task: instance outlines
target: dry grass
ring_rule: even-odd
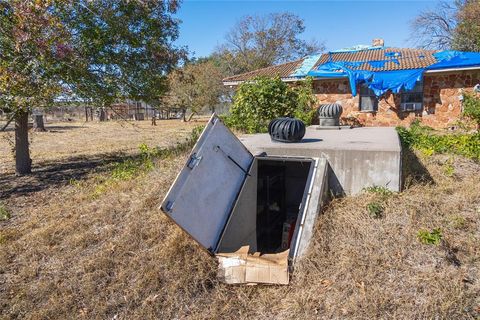
[[[65,160],[75,157],[87,157],[113,153],[118,154],[128,154],[138,151],[138,147],[142,142],[150,146],[164,146],[175,143],[178,139],[187,135],[198,122],[183,123],[178,120],[157,120],[157,126],[151,126],[150,121],[145,121],[111,121],[100,123],[96,121],[92,122],[77,121],[73,122],[46,122],[47,132],[30,132],[29,136],[31,149],[31,156],[35,164],[39,164],[40,168],[44,162]],[[11,152],[14,140],[14,134],[12,130],[5,132],[0,132],[0,174],[13,172],[14,168],[13,156]]]
[[[297,267],[290,286],[227,286],[216,281],[216,261],[197,246],[162,214],[157,206],[186,158],[186,154],[157,161],[154,170],[133,179],[112,184],[98,197],[91,196],[97,186],[99,173],[78,184],[57,188],[46,188],[26,197],[11,196],[4,201],[13,218],[0,223],[0,318],[55,319],[77,318],[160,319],[178,318],[205,319],[297,318],[346,319],[398,318],[403,319],[479,319],[480,313],[480,192],[478,178],[479,164],[457,158],[453,162],[445,157],[432,157],[423,160],[409,176],[416,174],[434,182],[427,184],[409,180],[409,188],[402,193],[386,196],[370,193],[333,201],[318,221],[315,237],[308,255]],[[444,241],[438,246],[420,244],[416,233],[423,228],[431,229],[442,228]],[[381,202],[385,209],[383,218],[375,219],[369,215],[365,205],[373,201]],[[427,177],[418,169],[426,169],[432,177]]]

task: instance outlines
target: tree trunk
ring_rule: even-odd
[[[99,117],[99,121],[102,121],[100,122],[106,121],[106,113],[103,107],[102,109],[101,107]]]
[[[34,131],[39,132],[45,132],[46,130],[44,126],[44,124],[43,115],[35,115],[34,118],[34,122],[33,127]]]
[[[29,150],[28,133],[28,112],[18,112],[15,117],[15,151],[16,173],[17,175],[21,175],[31,173],[31,166],[32,162],[30,158]]]
[[[187,109],[182,109],[182,115],[183,113],[182,117],[182,121],[184,122],[187,122],[186,115]]]

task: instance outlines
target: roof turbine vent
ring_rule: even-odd
[[[270,136],[273,141],[284,142],[300,142],[304,136],[306,131],[305,124],[301,120],[294,118],[277,118],[272,120],[269,124],[268,129]]]
[[[319,107],[318,112],[319,122],[320,126],[324,127],[327,126],[339,126],[339,120],[343,110],[342,106],[339,104],[321,104]]]

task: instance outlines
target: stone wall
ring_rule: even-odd
[[[344,79],[338,80],[314,80],[314,90],[320,104],[329,103],[340,103],[343,108],[342,121],[350,123],[358,123],[367,126],[387,126],[408,125],[417,118],[427,125],[436,128],[445,128],[453,126],[459,120],[461,113],[461,103],[460,98],[462,90],[472,91],[474,85],[480,83],[480,70],[473,71],[447,72],[426,74],[424,78],[424,107],[422,112],[400,112],[400,95],[388,93],[379,99],[378,112],[363,112],[359,110],[359,95],[352,97],[348,80]]]

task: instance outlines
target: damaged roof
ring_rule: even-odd
[[[355,51],[333,52],[323,54],[314,66],[315,68],[322,64],[329,62],[334,62],[345,61],[358,63],[357,69],[372,71],[389,71],[425,68],[437,62],[433,55],[436,51],[432,50],[401,48],[379,48],[377,49],[370,49]]]
[[[298,60],[233,76],[223,79],[224,84],[234,84],[261,76],[273,77],[277,76],[285,80],[290,80],[301,79],[308,75],[315,76],[315,72],[322,69],[322,65],[326,67],[330,64],[340,63],[347,67],[353,71],[358,70],[376,72],[421,69],[425,69],[439,65],[443,58],[439,58],[442,53],[434,50],[407,48],[396,48],[380,46],[374,47],[364,47],[356,49],[348,49],[340,50],[324,53],[320,55],[311,55]],[[480,54],[476,53],[474,58],[468,57],[468,64],[479,65],[477,63],[480,58]],[[456,54],[472,55],[474,53],[468,53],[456,52],[450,51]],[[440,68],[447,68],[443,64]],[[462,64],[457,64],[457,66],[462,66]]]
[[[249,72],[236,75],[229,77],[223,79],[223,82],[232,82],[245,81],[259,76],[272,77],[288,78],[290,74],[293,74],[296,69],[302,65],[304,58],[298,60],[264,68],[259,69]]]

